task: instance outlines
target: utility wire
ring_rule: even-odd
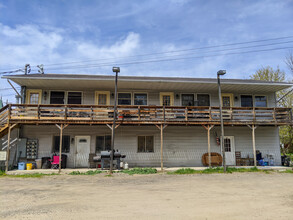
[[[202,53],[206,53],[221,52],[237,50],[242,49],[247,49],[252,48],[263,47],[275,45],[284,44],[293,43],[293,41],[288,41],[284,42],[280,42],[267,44],[257,45],[241,47],[231,48],[223,49],[219,50],[207,51],[200,52]],[[198,53],[196,52],[192,52],[194,53],[189,53],[173,55],[168,55],[164,56],[156,57],[156,59],[161,58],[174,57],[190,55]],[[114,60],[110,62],[115,62],[115,60],[114,58],[111,58],[107,59],[100,59],[103,60]],[[87,61],[83,62],[75,62],[78,63],[82,63],[93,62],[91,61]],[[46,67],[51,66],[53,66],[53,65],[46,65]],[[133,57],[138,58],[139,57],[135,56]],[[57,66],[57,64],[54,65],[55,66]],[[135,59],[137,60],[139,59]],[[96,61],[98,61],[97,59]],[[88,65],[90,65],[89,63]]]
[[[202,56],[198,56],[186,57],[170,59],[163,59],[157,60],[159,59],[154,60],[138,61],[133,62],[117,63],[112,63],[114,62],[108,63],[104,63],[89,65],[82,65],[63,67],[64,68],[61,67],[57,69],[46,69],[48,70],[52,70],[69,69],[73,69],[86,68],[84,69],[93,68],[106,66],[121,65],[119,66],[126,65],[142,64],[149,63],[164,62],[171,61],[175,61],[187,59],[194,59],[212,57],[223,56],[230,55],[243,54],[261,52],[271,51],[287,49],[292,49],[293,47],[293,46],[291,46],[289,47],[276,48],[268,49],[256,50],[241,52],[236,52],[221,54],[210,55]]]
[[[284,39],[293,38],[293,36],[286,36],[288,37],[270,38],[271,39],[258,40],[242,42],[227,44],[218,45],[202,47],[186,49],[182,50],[177,50],[162,52],[145,54],[141,54],[133,56],[129,56],[113,58],[99,59],[88,60],[80,61],[69,62],[65,63],[47,64],[46,67],[51,66],[59,65],[63,65],[77,63],[81,63],[97,61],[101,60],[118,59],[128,58],[146,56],[150,56],[164,54],[170,53],[183,52],[197,50],[207,49],[221,47],[239,45],[252,43],[270,41],[275,40],[279,40]]]

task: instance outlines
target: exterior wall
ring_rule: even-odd
[[[164,166],[202,166],[201,158],[204,153],[207,153],[207,132],[203,127],[199,126],[190,127],[186,126],[176,127],[168,126],[164,131]],[[139,166],[147,166],[160,167],[160,131],[154,126],[125,126],[121,125],[116,131],[115,148],[120,150],[122,154],[127,154],[125,161],[129,163],[130,167]],[[256,149],[261,151],[263,156],[267,154],[273,154],[275,159],[275,165],[281,165],[280,157],[278,127],[258,127],[256,130]],[[39,158],[46,156],[51,156],[53,145],[52,143],[54,135],[59,135],[59,129],[54,126],[23,126],[22,136],[28,138],[39,138]],[[248,156],[253,159],[252,141],[252,135],[251,130],[247,127],[225,127],[225,136],[234,136],[236,151],[241,151],[242,157]],[[71,125],[64,129],[64,135],[70,135],[71,139],[78,135],[91,136],[90,152],[95,153],[96,135],[111,135],[110,129],[106,126],[75,126]],[[137,153],[137,135],[154,135],[154,153]],[[211,129],[211,151],[220,153],[220,148],[216,143],[216,137],[215,132],[220,135],[220,126]],[[75,153],[76,150],[75,143],[71,141],[70,152],[68,155],[67,167],[74,167]]]
[[[242,94],[244,93],[234,93],[230,91],[223,91],[223,93],[231,93],[235,96],[233,97],[238,97],[238,101],[234,99],[234,106],[236,107],[240,107],[241,105],[240,95],[266,95],[267,97],[267,107],[274,107],[276,106],[275,97],[275,93],[260,93],[262,94],[257,93],[257,94],[248,93]],[[118,90],[121,92],[132,92],[132,97],[135,92],[147,93],[148,95],[148,105],[155,105],[159,106],[160,104],[160,91],[142,91],[122,90],[124,91]],[[83,93],[82,104],[95,104],[95,91],[82,91]],[[181,106],[181,94],[186,94],[190,93],[195,95],[195,99],[196,99],[196,95],[197,93],[192,91],[188,92],[176,91],[168,91],[170,92],[174,92],[174,105],[177,106]],[[219,106],[218,93],[210,93],[206,92],[203,94],[210,94],[210,102],[211,106]],[[43,104],[50,104],[50,90],[43,90],[42,103]],[[110,90],[110,104],[114,106],[114,99],[111,94],[115,92]],[[44,92],[46,91],[47,93],[47,97],[45,101],[44,97]],[[176,98],[176,94],[178,94],[180,98]],[[51,91],[59,91],[55,89]]]

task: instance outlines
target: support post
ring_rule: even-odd
[[[9,167],[10,149],[10,144],[11,134],[11,130],[18,124],[13,124],[11,127],[9,123],[8,126],[8,136],[7,134],[8,138],[7,142],[6,157],[5,172],[7,172]]]
[[[63,132],[63,124],[61,124],[60,129],[60,137],[59,152],[59,167],[58,165],[59,171],[59,175],[61,172],[61,166],[62,152],[62,146]]]
[[[57,128],[58,127],[60,131],[60,135],[59,150],[59,166],[58,164],[59,171],[59,175],[61,172],[61,168],[62,152],[62,146],[63,134],[63,130],[69,125],[65,125],[61,124],[60,126],[56,124]]]
[[[158,125],[155,126],[160,130],[161,147],[161,171],[163,171],[163,130],[168,126],[166,125],[161,124],[160,126]]]
[[[257,166],[256,156],[256,152],[255,139],[255,129],[256,129],[255,125],[252,125],[252,140],[253,148],[254,162],[254,166]]]
[[[8,139],[6,153],[6,163],[5,172],[7,173],[9,165],[9,161],[10,147],[10,141],[11,131],[11,127],[9,123],[8,132]]]
[[[258,127],[254,125],[250,126],[249,124],[248,126],[251,130],[252,128],[252,140],[253,150],[254,162],[254,166],[257,166],[256,153],[255,137],[255,129]]]
[[[213,125],[208,125],[207,128],[204,124],[203,126],[207,131],[208,136],[207,134],[208,142],[208,156],[209,164],[209,168],[211,168],[211,153],[210,138],[210,133],[211,129],[215,126]]]

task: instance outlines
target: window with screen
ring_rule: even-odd
[[[147,105],[147,94],[139,93],[135,93],[134,96],[134,105]]]
[[[267,97],[265,96],[255,96],[255,107],[267,107]]]
[[[241,95],[241,107],[253,107],[253,97],[250,95]]]
[[[82,93],[80,92],[68,92],[68,100],[67,104],[81,104],[82,100]]]
[[[182,94],[181,97],[182,102],[182,106],[193,106],[194,104],[194,95],[192,94]]]
[[[69,153],[70,151],[70,136],[65,136],[67,135],[63,136],[62,137],[62,153]],[[53,141],[53,152],[57,152],[57,153],[59,152],[60,142],[60,136],[54,136]]]
[[[197,98],[198,106],[210,106],[210,98],[209,94],[197,94]]]
[[[154,152],[154,137],[152,136],[138,136],[138,152],[141,153]]]
[[[65,94],[64,96],[65,93],[61,91],[51,91],[50,96],[50,104],[64,104],[64,98]]]
[[[131,105],[131,93],[118,93],[118,105]]]
[[[100,153],[102,151],[106,151],[111,150],[111,135],[103,135],[101,136],[97,136],[96,139],[96,153]]]

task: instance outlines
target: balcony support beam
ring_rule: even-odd
[[[9,123],[8,128],[8,136],[7,134],[8,138],[7,142],[6,157],[6,163],[5,172],[7,172],[9,167],[10,150],[10,143],[11,135],[11,131],[17,124],[10,125]]]
[[[258,127],[254,125],[251,125],[253,126],[247,125],[252,131],[252,142],[253,148],[254,162],[254,166],[257,166],[256,153],[255,137],[255,129]]]
[[[156,127],[160,130],[160,134],[161,138],[160,137],[161,141],[161,171],[163,171],[163,130],[168,126],[166,125],[160,124],[162,125],[156,125]]]
[[[202,125],[207,131],[208,145],[208,156],[209,164],[209,168],[211,168],[211,153],[210,138],[210,133],[211,129],[215,126],[213,125],[206,125],[208,126]]]
[[[62,144],[63,134],[63,130],[69,125],[67,124],[68,125],[61,124],[60,127],[57,123],[56,126],[60,131],[60,136],[59,151],[59,166],[58,164],[59,171],[58,171],[60,175],[61,171],[61,167],[62,151]]]

